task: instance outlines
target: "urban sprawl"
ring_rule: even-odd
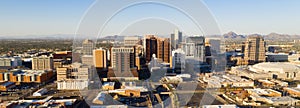
[[[285,41],[279,40],[265,40],[264,36],[257,34],[249,35],[242,39],[226,38],[223,36],[183,36],[183,33],[178,30],[174,30],[170,36],[166,37],[154,35],[136,36],[115,36],[121,39],[117,39],[111,38],[94,40],[90,39],[82,39],[80,42],[73,45],[71,50],[65,49],[59,49],[50,47],[43,49],[32,48],[17,51],[16,48],[5,51],[0,47],[1,52],[0,63],[0,108],[83,108],[89,107],[94,108],[160,107],[174,107],[232,108],[253,106],[257,107],[300,106],[300,56],[295,49],[300,40]],[[35,40],[15,40],[18,41],[26,41],[28,44]],[[235,34],[231,32],[227,35]]]

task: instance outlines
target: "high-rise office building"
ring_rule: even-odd
[[[174,71],[178,71],[183,72],[185,68],[185,52],[181,49],[177,49],[173,51],[172,52],[172,68],[176,70]]]
[[[168,38],[160,38],[153,35],[147,35],[145,38],[144,47],[145,47],[144,49],[146,50],[145,54],[146,58],[146,62],[150,62],[153,55],[155,54],[157,58],[164,62],[169,63],[170,61],[170,39]]]
[[[248,64],[252,64],[262,62],[266,61],[265,60],[265,42],[262,36],[257,35],[253,35],[248,37],[246,42],[245,43],[244,59],[245,59],[247,63],[248,61]]]
[[[144,47],[145,50],[146,62],[150,62],[153,54],[157,55],[157,43],[158,45],[157,41],[157,37],[153,35],[146,35],[144,39],[144,45],[145,49]]]
[[[117,47],[113,47],[111,50],[112,55],[111,60],[112,67],[115,73],[120,73],[131,72],[131,68],[134,68],[135,66],[135,61],[136,57],[135,59],[134,49],[133,47],[115,46]]]
[[[157,48],[157,58],[161,60],[166,63],[169,63],[170,61],[170,51],[171,53],[170,48],[170,39],[168,38],[158,38],[157,45],[158,43]]]
[[[86,39],[86,40],[83,41],[82,46],[82,54],[85,55],[92,55],[93,53],[94,46],[94,42],[91,40]]]
[[[80,63],[85,64],[91,66],[95,65],[94,64],[94,62],[93,55],[83,55],[82,57],[81,55],[81,60],[82,62]]]
[[[177,28],[172,35],[171,33],[171,50],[174,50],[178,48],[180,43],[182,42],[182,32],[180,32]]]
[[[186,57],[191,58],[191,57],[196,59],[201,62],[205,62],[205,37],[201,36],[196,36],[198,37],[190,37],[186,38],[186,43],[183,44],[183,50],[185,51],[186,55]]]
[[[211,52],[216,53],[220,53],[221,51],[221,40],[217,38],[207,38],[206,40],[210,47]]]
[[[106,50],[101,48],[102,49],[97,49],[93,51],[94,66],[97,68],[106,68],[107,66],[107,51]]]
[[[53,61],[52,57],[47,57],[44,56],[40,57],[34,57],[32,60],[32,69],[35,70],[46,70],[53,69]]]

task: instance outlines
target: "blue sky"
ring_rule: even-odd
[[[81,18],[94,1],[95,0],[0,0],[0,36],[13,36],[36,35],[68,34],[74,34],[76,30]],[[217,21],[220,26],[221,32],[224,33],[232,31],[242,34],[250,34],[254,33],[267,34],[273,32],[288,34],[300,34],[299,26],[300,26],[300,0],[203,0]],[[138,26],[145,25],[150,25],[154,22],[157,22],[161,24],[162,28],[156,29],[163,34],[168,34],[172,28],[172,25],[167,22],[163,23],[155,19],[151,21],[147,20],[133,24],[133,27],[128,27],[129,29],[124,31],[133,34],[142,34],[146,32],[144,29],[152,29],[150,28],[145,28],[142,30],[137,30]],[[106,35],[112,35],[114,31],[110,30]],[[118,23],[113,23],[111,24],[117,26]],[[178,20],[184,20],[184,18],[178,18]],[[160,13],[160,15],[164,15],[164,13]],[[117,22],[122,20],[114,20]],[[111,26],[112,29],[115,26]]]

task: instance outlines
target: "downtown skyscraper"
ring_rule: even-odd
[[[85,55],[93,55],[94,43],[92,40],[87,39],[83,41],[82,46],[82,54]]]
[[[183,41],[182,38],[182,32],[181,32],[177,29],[174,30],[174,33],[171,34],[171,50],[174,50],[178,48],[180,43]]]
[[[168,63],[170,62],[170,39],[168,38],[162,38],[152,35],[146,35],[144,40],[145,54],[147,63],[148,62],[150,62],[152,57],[153,57],[154,53],[155,54],[157,58],[163,62]]]
[[[247,63],[248,64],[252,64],[262,62],[264,62],[266,58],[265,57],[265,42],[262,36],[257,35],[253,35],[248,37],[246,42],[245,43],[244,59]]]
[[[201,36],[198,36],[194,37],[190,37],[186,38],[186,42],[182,45],[183,47],[183,49],[185,53],[188,58],[192,58],[191,57],[196,59],[201,62],[205,62],[205,37]]]

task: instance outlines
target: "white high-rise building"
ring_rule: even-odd
[[[85,55],[92,55],[93,53],[94,46],[94,42],[91,40],[86,39],[86,40],[83,41],[82,46],[82,54]]]
[[[178,48],[180,43],[182,42],[182,32],[181,32],[177,29],[176,28],[173,34],[171,34],[171,49],[174,50]]]
[[[210,50],[213,52],[220,53],[221,51],[221,40],[217,38],[208,38],[207,40],[210,46]]]
[[[189,37],[186,39],[186,43],[183,44],[183,50],[185,51],[187,59],[188,58],[193,58],[201,62],[205,62],[205,37],[201,36],[197,36],[199,37]]]
[[[185,53],[182,49],[178,49],[173,51],[172,52],[172,68],[177,69],[175,70],[180,70],[181,72],[184,71],[185,67]]]

